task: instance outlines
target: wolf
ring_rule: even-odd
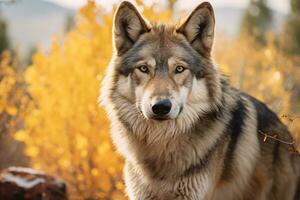
[[[212,4],[205,2],[196,7],[183,23],[172,25],[153,23],[146,20],[132,3],[125,1],[119,5],[114,17],[113,34],[114,53],[103,80],[100,99],[108,114],[111,124],[112,139],[117,149],[125,159],[124,175],[127,195],[132,200],[278,200],[300,200],[300,158],[289,152],[286,145],[276,140],[265,140],[262,133],[269,134],[276,133],[277,137],[286,141],[292,141],[293,139],[287,128],[274,113],[263,103],[251,96],[233,87],[213,62],[211,54],[214,39],[215,19]]]

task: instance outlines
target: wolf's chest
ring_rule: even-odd
[[[126,168],[125,177],[127,187],[129,194],[133,194],[138,195],[131,199],[141,199],[174,200],[182,200],[186,199],[191,200],[195,200],[210,199],[210,195],[214,189],[213,175],[208,172],[207,171],[188,178],[179,178],[171,181],[163,179],[162,180],[156,179],[148,179],[136,170]]]

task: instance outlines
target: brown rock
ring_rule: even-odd
[[[58,179],[41,172],[28,168],[10,167],[2,172],[0,175],[0,200],[67,200],[66,186],[64,182]]]

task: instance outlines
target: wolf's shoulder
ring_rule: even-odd
[[[244,112],[245,116],[250,115],[248,114],[253,114],[256,119],[257,123],[257,130],[263,132],[268,131],[266,132],[271,132],[280,127],[281,131],[288,132],[287,128],[285,126],[280,119],[276,113],[269,108],[266,104],[254,97],[245,92],[238,89],[232,86],[229,81],[228,78],[223,76],[221,80],[221,83],[223,92],[229,94],[230,98],[234,101],[236,105],[231,109],[236,110],[236,109],[240,112]],[[249,105],[251,105],[252,109],[249,109]],[[239,107],[243,109],[234,108]],[[253,113],[248,113],[251,112]]]
[[[261,123],[258,124],[262,125],[269,126],[275,123],[281,123],[281,122],[277,114],[269,108],[266,104],[252,96],[246,93],[242,92],[239,92],[240,96],[245,98],[251,102],[254,107],[256,111],[257,121]]]
[[[240,99],[241,98],[243,98],[250,102],[253,106],[256,113],[255,114],[256,119],[257,123],[257,132],[263,134],[268,134],[272,135],[275,134],[283,139],[287,139],[288,140],[292,139],[292,138],[291,134],[286,126],[281,120],[277,114],[269,108],[266,104],[252,96],[244,92],[239,92]]]

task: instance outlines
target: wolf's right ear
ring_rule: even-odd
[[[123,1],[119,6],[116,12],[114,17],[113,34],[113,41],[115,49],[116,50],[118,55],[120,55],[124,53],[132,47],[134,43],[138,40],[139,36],[146,32],[150,31],[150,27],[140,14],[135,6],[131,3],[127,1]]]

